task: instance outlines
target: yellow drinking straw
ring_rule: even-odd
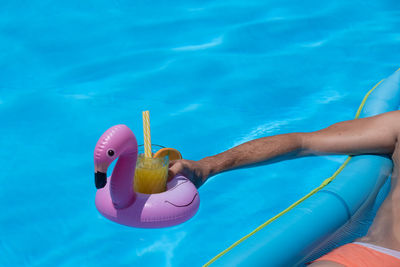
[[[148,158],[152,158],[151,141],[150,126],[149,111],[144,111],[142,112],[143,118],[143,125],[144,139],[144,143],[145,157]]]

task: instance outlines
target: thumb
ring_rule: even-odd
[[[174,161],[173,161],[169,164],[168,177],[168,181],[172,180],[177,174],[178,173],[183,169],[183,164],[176,160]]]

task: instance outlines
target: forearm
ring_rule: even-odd
[[[256,139],[242,144],[219,154],[209,157],[204,158],[199,161],[208,167],[208,177],[222,172],[244,167],[249,167],[295,157],[300,155],[302,152],[302,133],[292,133],[288,134],[284,134]]]
[[[399,128],[400,111],[395,111],[382,114],[372,117],[341,122],[332,125],[324,129],[318,131],[307,133],[292,133],[266,137],[247,142],[217,155],[205,158],[199,161],[204,168],[205,175],[208,177],[224,171],[261,164],[294,157],[301,155],[340,154],[356,155],[365,153],[384,154],[393,153],[400,127]]]

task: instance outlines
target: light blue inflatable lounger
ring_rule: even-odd
[[[215,260],[210,266],[301,266],[321,256],[336,247],[352,241],[356,238],[365,235],[377,211],[390,189],[390,176],[392,169],[392,162],[389,157],[374,155],[362,155],[352,157],[349,162],[332,182],[288,212],[237,245]],[[367,99],[359,117],[367,117],[390,111],[397,110],[400,104],[400,71],[398,70],[375,88]]]

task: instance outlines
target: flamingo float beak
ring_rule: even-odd
[[[103,164],[96,164],[95,162],[95,185],[97,189],[100,189],[104,187],[107,183],[107,167]]]
[[[95,185],[97,189],[101,189],[101,188],[105,187],[105,186],[107,183],[107,175],[106,173],[97,171],[95,174]]]

